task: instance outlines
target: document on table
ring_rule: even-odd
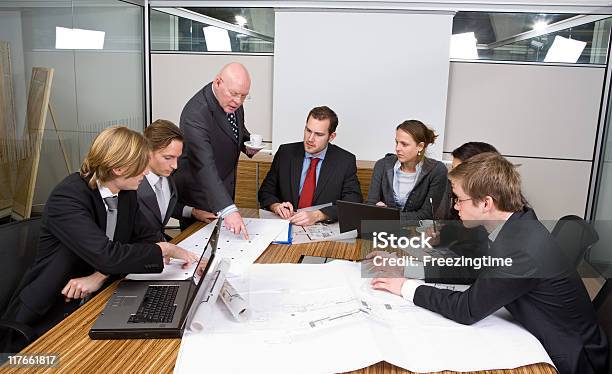
[[[291,225],[291,244],[296,244],[311,243],[323,241],[341,241],[353,239],[357,237],[357,230],[341,233],[338,222],[330,224],[324,223],[319,223],[309,226],[301,226]],[[260,209],[259,214],[260,218],[283,220],[279,216],[272,212]],[[314,211],[331,205],[331,203],[300,209],[298,211]],[[287,241],[287,236],[283,233],[273,241],[280,242]]]
[[[513,321],[505,308],[471,326],[461,325],[388,293],[372,290],[367,279],[361,278],[360,264],[343,261],[334,261],[323,265],[301,264],[257,264],[250,267],[248,272],[232,280],[232,284],[248,302],[246,322],[237,323],[218,301],[213,308],[201,333],[186,332],[183,337],[175,369],[177,374],[201,372],[201,352],[207,352],[206,369],[212,372],[250,373],[254,372],[283,373],[344,372],[366,367],[383,360],[411,371],[424,372],[448,370],[465,371],[512,368],[541,362],[552,363],[540,342],[522,327]],[[235,359],[236,352],[240,352],[240,360]],[[458,289],[465,286],[450,286]]]
[[[220,259],[225,258],[231,262],[229,273],[240,274],[246,270],[265,250],[269,245],[282,231],[286,232],[288,228],[288,222],[283,220],[262,219],[254,218],[242,218],[249,234],[249,241],[245,240],[239,235],[234,234],[223,227],[220,234],[216,257]],[[183,280],[189,278],[195,270],[197,264],[193,263],[186,269],[182,268],[183,261],[173,259],[170,263],[165,265],[163,272],[155,274],[130,274],[125,278],[135,280]],[[180,247],[201,255],[216,223],[216,219],[179,243]]]

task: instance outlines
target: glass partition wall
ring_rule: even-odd
[[[143,68],[144,64],[143,7],[115,0],[30,1],[26,2],[0,0],[0,39],[9,51],[3,51],[3,78],[4,94],[1,101],[4,115],[2,137],[4,148],[19,147],[26,135],[26,112],[32,67],[53,68],[53,76],[33,198],[33,213],[40,212],[52,188],[68,174],[77,171],[94,137],[104,128],[120,124],[139,131],[144,129],[144,88]],[[26,186],[16,185],[14,174],[17,160],[13,156],[10,161],[13,178],[8,182],[3,177],[0,213],[5,217],[10,212],[6,197]],[[32,150],[22,150],[19,157],[27,157]],[[10,107],[13,114],[7,115]]]

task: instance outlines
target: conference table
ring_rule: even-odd
[[[109,286],[64,320],[23,350],[19,354],[59,354],[59,362],[56,368],[0,368],[0,372],[5,373],[45,372],[56,373],[172,373],[180,346],[180,339],[137,339],[115,340],[91,340],[88,336],[88,332],[116,288],[118,281]],[[358,239],[355,243],[339,242],[322,242],[292,245],[270,245],[258,259],[256,263],[297,263],[301,255],[319,256],[355,260],[362,257],[367,244]],[[474,373],[487,373],[556,374],[555,368],[547,364],[540,363],[509,370],[496,370],[480,371]],[[384,362],[379,363],[351,373],[378,374],[412,373],[411,372]],[[195,223],[173,239],[172,243],[178,243],[204,226],[204,223]],[[254,209],[240,209],[244,217],[258,217],[258,211]],[[444,371],[440,373],[456,373],[451,371]]]

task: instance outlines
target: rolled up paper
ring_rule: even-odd
[[[228,281],[225,281],[222,289],[219,296],[230,312],[236,321],[241,322],[246,321],[247,317],[247,303],[245,299],[240,295]]]

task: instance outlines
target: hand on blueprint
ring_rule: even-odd
[[[292,204],[289,202],[283,202],[281,203],[275,203],[270,206],[270,210],[272,211],[279,216],[284,219],[288,219],[292,217],[294,213],[294,209]]]
[[[302,226],[309,226],[314,224],[320,221],[326,220],[327,216],[319,210],[314,211],[301,211],[297,213],[291,217],[290,222],[295,225]]]
[[[107,278],[109,277],[105,275],[97,272],[85,277],[70,279],[60,293],[65,296],[66,303],[72,299],[81,299],[94,292],[100,289],[104,282]]]
[[[386,291],[396,295],[401,296],[401,290],[403,285],[407,278],[376,278],[371,281],[371,285],[373,289]]]
[[[239,212],[235,210],[235,212],[228,214],[224,219],[224,224],[225,228],[236,235],[242,234],[244,240],[249,240],[249,236],[242,218]]]
[[[191,263],[195,263],[199,260],[199,256],[192,252],[188,251],[173,244],[166,242],[160,242],[156,244],[161,248],[164,259],[164,263],[167,264],[169,263],[171,258],[173,258],[186,261],[181,267],[185,268],[189,267]]]
[[[367,255],[363,261],[363,269],[370,275],[374,277],[387,278],[398,278],[403,277],[404,271],[403,266],[396,265],[392,262],[387,261],[388,258],[397,259],[398,257],[395,253],[391,253],[383,251],[373,251]]]
[[[210,223],[211,222],[217,218],[217,216],[213,213],[195,208],[193,208],[192,213],[192,217],[199,221],[206,223]]]

